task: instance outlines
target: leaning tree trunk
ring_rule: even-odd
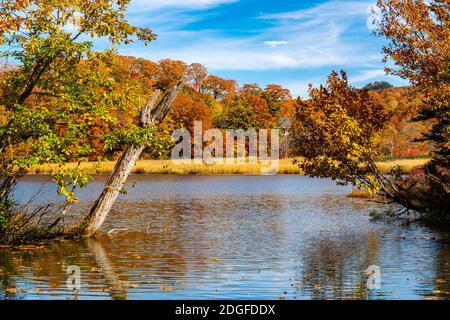
[[[93,236],[101,227],[112,207],[137,160],[145,148],[145,144],[141,145],[131,145],[127,147],[123,154],[116,164],[112,173],[105,185],[104,190],[91,209],[83,224],[83,228],[84,236],[89,237]],[[175,99],[179,93],[183,85],[180,81],[172,89],[168,90],[162,100],[157,104],[162,92],[158,89],[148,101],[141,113],[140,124],[143,127],[147,127],[158,122],[162,121],[169,112]]]

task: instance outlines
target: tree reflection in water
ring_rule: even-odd
[[[113,229],[127,228],[127,232],[80,241],[54,241],[42,246],[17,249],[0,248],[0,299],[63,299],[68,298],[93,299],[184,299],[206,298],[217,299],[275,299],[281,296],[287,299],[376,299],[450,297],[450,250],[446,234],[417,225],[407,226],[369,221],[368,212],[382,208],[379,204],[345,197],[348,191],[339,187],[332,181],[293,176],[259,177],[206,177],[140,176],[135,188],[131,188],[128,195],[119,199],[103,229],[104,234]],[[105,182],[98,179],[80,194],[80,202],[68,220],[78,218],[76,213],[85,212]],[[367,290],[365,270],[371,265],[380,265],[382,274],[382,287],[378,290]],[[66,266],[76,265],[81,268],[81,289],[77,294],[67,289]],[[35,177],[19,187],[29,192],[41,185],[39,177]]]

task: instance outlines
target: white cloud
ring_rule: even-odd
[[[199,44],[178,47],[174,46],[167,50],[149,49],[144,51],[132,50],[134,54],[153,60],[168,58],[182,60],[189,63],[198,62],[203,64],[212,70],[268,70],[290,68],[310,68],[351,65],[355,66],[369,64],[375,60],[379,60],[379,55],[368,55],[364,53],[354,53],[348,48],[335,48],[331,46],[316,44],[311,44],[304,47],[288,46],[275,52],[270,48],[258,46],[258,42],[252,40],[247,43],[225,39],[218,39],[215,41],[203,42]],[[195,36],[192,40],[195,42]]]
[[[276,48],[280,46],[286,45],[289,43],[286,41],[266,41],[263,43],[272,48]]]
[[[375,70],[365,70],[362,72],[354,76],[350,76],[349,78],[349,82],[352,83],[357,83],[364,82],[370,80],[372,80],[378,78],[383,78],[387,75],[383,69],[377,69]]]
[[[371,35],[366,23],[369,16],[367,9],[376,0],[355,0],[330,1],[302,10],[266,15],[262,14],[254,18],[260,20],[260,27],[244,34],[230,35],[226,29],[222,30],[216,24],[215,29],[189,30],[185,27],[192,22],[214,17],[215,12],[197,11],[197,9],[235,2],[231,0],[178,1],[174,0],[161,1],[153,0],[133,0],[135,8],[140,4],[142,13],[133,14],[133,19],[148,19],[149,26],[154,26],[159,39],[146,48],[138,45],[125,48],[122,53],[143,57],[154,61],[165,58],[178,59],[189,63],[198,62],[206,65],[212,73],[217,72],[222,75],[240,71],[253,72],[259,75],[266,74],[260,78],[265,83],[276,82],[290,89],[294,95],[307,96],[308,82],[315,84],[325,83],[327,75],[333,70],[345,69],[349,70],[350,82],[355,85],[359,85],[370,80],[386,79],[381,62],[381,42]],[[155,15],[146,13],[146,7],[163,8]],[[248,76],[244,76],[248,82]]]
[[[350,84],[356,88],[360,88],[370,82],[377,81],[387,81],[396,86],[407,86],[411,84],[407,81],[394,76],[387,75],[383,69],[366,69],[368,70],[355,71],[351,71],[347,73]],[[309,85],[310,83],[316,88],[326,83],[329,72],[321,76],[313,76],[313,77],[301,80],[295,79],[294,80],[278,81],[278,83],[289,89],[294,96],[299,96],[304,98],[308,98]]]
[[[319,79],[313,78],[315,79],[301,80],[294,80],[290,81],[280,82],[280,85],[290,90],[291,94],[295,97],[299,97],[306,98],[308,97],[309,89],[309,84],[311,84],[316,87],[317,87],[324,82],[323,79]]]
[[[182,60],[188,63],[198,62],[204,64],[211,72],[226,77],[230,76],[243,83],[257,80],[262,85],[269,83],[278,83],[291,90],[292,94],[307,97],[308,85],[311,81],[316,86],[325,82],[331,70],[347,70],[351,84],[358,87],[375,80],[387,80],[395,85],[403,84],[398,79],[386,76],[383,69],[381,49],[384,41],[372,35],[367,25],[368,9],[376,0],[345,0],[337,1],[333,0],[302,10],[272,14],[262,14],[253,18],[258,19],[250,31],[245,28],[245,21],[232,25],[233,29],[221,28],[220,24],[214,24],[215,15],[221,13],[214,10],[200,11],[196,9],[205,9],[222,4],[237,2],[232,0],[176,1],[131,0],[137,5],[141,5],[141,12],[132,13],[131,18],[140,24],[152,26],[158,35],[158,40],[153,42],[148,48],[137,44],[121,49],[122,53],[146,58],[154,61],[165,58]],[[204,19],[209,22],[212,29],[201,29],[189,28],[190,24]],[[159,9],[156,14],[149,14],[145,6]]]
[[[134,53],[155,60],[163,58],[179,59],[188,62],[199,62],[205,64],[210,70],[267,70],[289,68],[313,68],[337,66],[342,69],[347,66],[367,68],[381,60],[380,48],[375,51],[369,51],[367,46],[372,40],[369,30],[366,35],[358,38],[354,30],[356,20],[364,26],[367,15],[367,8],[371,2],[361,1],[332,1],[306,10],[269,15],[263,15],[257,18],[266,20],[269,25],[265,28],[244,37],[235,37],[227,36],[226,32],[206,30],[200,31],[165,30],[158,33],[159,39],[153,46],[146,50]],[[162,45],[170,40],[172,45]],[[278,41],[272,39],[284,39]]]
[[[368,15],[367,10],[375,1],[369,1],[330,1],[320,5],[307,9],[290,12],[262,15],[259,19],[282,20],[306,20],[313,19],[311,20],[326,19],[348,19],[349,16],[358,15]]]
[[[240,0],[132,0],[128,11],[132,13],[137,12],[141,12],[152,11],[164,8],[168,8],[187,9],[191,10],[194,9],[204,9],[214,7],[221,4],[227,4],[239,1]]]
[[[396,86],[407,86],[411,85],[408,81],[395,76],[389,75],[385,73],[384,69],[370,69],[366,70],[363,70],[355,75],[349,74],[349,83],[356,87],[361,87],[365,85],[370,82],[377,81],[387,81]]]

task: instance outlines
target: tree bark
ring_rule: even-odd
[[[112,173],[105,185],[104,190],[91,209],[83,224],[83,230],[84,236],[89,237],[93,236],[101,227],[110,211],[130,173],[137,160],[145,148],[145,144],[137,146],[133,145],[128,146],[116,164]],[[163,120],[169,112],[175,99],[181,90],[183,83],[179,82],[174,87],[167,91],[161,101],[157,104],[162,92],[157,89],[141,112],[140,123],[141,127],[147,127]]]

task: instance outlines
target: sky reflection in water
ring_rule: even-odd
[[[114,228],[128,228],[127,232],[111,236],[103,235],[94,240],[52,242],[40,248],[17,250],[0,248],[0,299],[235,299],[348,299],[420,299],[436,297],[450,297],[450,248],[447,234],[416,225],[400,226],[396,223],[370,222],[369,211],[387,207],[359,199],[347,199],[348,188],[338,187],[332,181],[311,179],[298,176],[250,177],[221,176],[215,177],[190,176],[132,176],[127,195],[120,197],[103,229],[104,233]],[[29,177],[19,187],[16,194],[22,201],[41,189],[38,199],[43,203],[54,198],[54,186],[47,183],[45,177]],[[94,183],[81,193],[81,200],[68,222],[78,219],[78,212],[85,212],[102,189],[105,177],[96,177]],[[76,295],[67,288],[65,266],[76,265],[81,268],[81,289]],[[382,273],[381,289],[367,290],[365,270],[371,265],[380,265]]]

